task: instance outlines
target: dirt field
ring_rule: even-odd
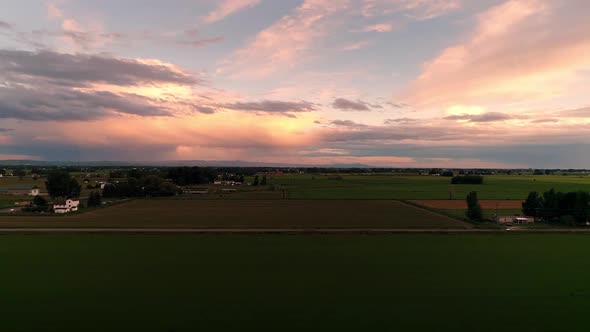
[[[423,209],[396,201],[345,200],[313,201],[278,200],[136,200],[129,202],[80,214],[60,217],[46,216],[10,216],[0,217],[0,227],[98,227],[143,228],[326,228],[472,228],[469,224]]]
[[[466,209],[468,204],[463,200],[412,200],[413,203],[431,208],[442,209],[448,209],[452,210],[457,209]],[[480,205],[484,209],[522,209],[522,201],[518,200],[479,200]]]

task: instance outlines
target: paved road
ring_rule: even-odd
[[[507,233],[511,232],[526,233],[590,233],[590,228],[576,229],[529,229],[523,228],[501,229],[292,229],[274,229],[270,228],[260,229],[198,229],[176,228],[172,229],[164,228],[0,228],[0,233],[184,233],[205,234],[228,233],[257,234],[297,233],[300,234],[377,234],[400,233]]]

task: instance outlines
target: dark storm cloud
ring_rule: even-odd
[[[243,111],[248,111],[279,114],[294,117],[288,113],[312,112],[316,110],[314,104],[306,101],[291,102],[272,100],[265,100],[257,102],[240,102],[223,104],[219,106],[228,109]]]
[[[65,54],[48,51],[40,51],[36,52],[8,50],[0,50],[0,76],[7,76],[13,80],[17,80],[26,77],[34,79],[44,79],[52,81],[67,83],[73,86],[81,86],[91,83],[105,83],[125,86],[136,85],[147,82],[162,83],[173,83],[187,85],[193,85],[201,82],[188,74],[174,70],[164,65],[143,63],[136,60],[110,57],[101,55],[75,54]]]
[[[62,90],[49,93],[41,91],[18,87],[16,88],[0,88],[0,118],[8,118],[37,121],[47,121],[58,120],[62,121],[79,120],[91,120],[103,117],[113,112],[141,116],[172,116],[166,108],[152,105],[147,98],[132,94],[116,94],[105,91],[82,92],[73,90]]]
[[[369,105],[365,102],[360,100],[358,101],[352,101],[347,99],[341,98],[336,98],[331,106],[335,109],[338,109],[344,111],[370,111]]]

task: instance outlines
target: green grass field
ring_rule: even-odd
[[[0,236],[0,293],[1,331],[346,331],[586,331],[590,306],[590,236],[581,234],[474,235],[300,236],[89,235],[4,235]]]
[[[552,188],[562,191],[574,191],[581,190],[590,191],[590,176],[571,176],[555,175],[539,176],[525,175],[521,176],[515,175],[511,176],[501,175],[485,176],[484,185],[450,185],[450,178],[429,176],[370,175],[341,175],[342,180],[333,180],[334,176],[304,174],[296,175],[273,176],[268,183],[282,185],[288,189],[289,198],[294,199],[406,199],[448,199],[452,195],[452,199],[464,199],[470,191],[477,191],[479,199],[525,199],[530,191],[544,192]]]
[[[332,200],[328,201],[264,200],[199,200],[159,199],[157,200],[139,200],[68,216],[0,216],[0,227],[86,227],[201,228],[471,228],[469,224],[420,208],[396,201]]]

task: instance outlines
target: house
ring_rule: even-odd
[[[68,199],[65,201],[57,201],[53,203],[53,207],[54,213],[58,214],[62,214],[72,212],[78,211],[78,207],[80,203],[79,199],[75,198],[70,198],[72,199]]]
[[[8,188],[2,189],[0,189],[0,194],[6,195],[19,196],[38,196],[40,193],[40,189],[37,185],[32,186],[28,185],[24,185],[20,186],[16,186]]]
[[[498,216],[496,221],[500,224],[530,224],[535,222],[535,218],[533,217],[521,216]]]

